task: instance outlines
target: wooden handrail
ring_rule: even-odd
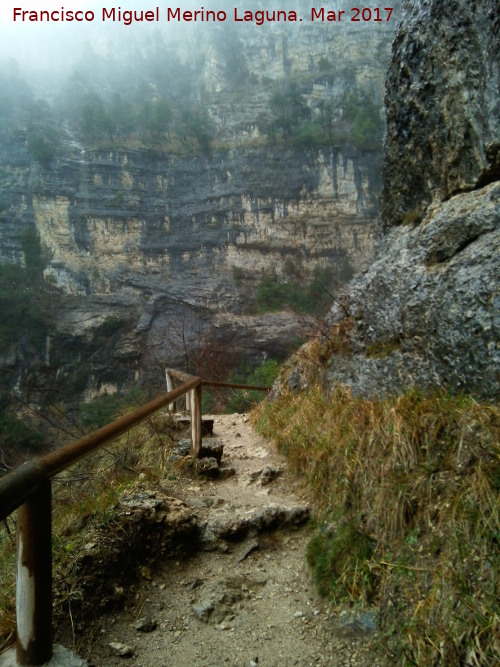
[[[44,479],[51,478],[69,467],[76,462],[127,431],[161,408],[171,403],[184,394],[200,385],[202,381],[197,377],[189,376],[189,380],[134,411],[126,414],[113,422],[57,450],[22,465],[17,469],[0,479],[0,520],[4,519],[22,504]]]
[[[18,508],[16,534],[17,552],[16,604],[17,634],[15,657],[8,652],[5,664],[40,666],[50,661],[53,653],[52,642],[52,574],[51,533],[51,478],[132,428],[161,408],[171,403],[184,394],[189,393],[192,407],[191,429],[192,452],[197,458],[201,450],[201,378],[183,374],[182,384],[134,411],[126,414],[113,422],[53,452],[24,464],[0,480],[0,520],[4,519]],[[0,663],[4,664],[2,655]]]
[[[42,464],[46,466],[48,475],[52,477],[104,444],[124,433],[161,408],[173,402],[178,398],[201,384],[200,377],[186,376],[190,378],[181,385],[155,399],[149,403],[103,427],[84,437],[71,443],[67,446],[41,457]]]
[[[0,520],[5,519],[18,508],[17,525],[17,569],[16,592],[17,637],[14,663],[7,653],[8,664],[40,666],[50,661],[52,654],[52,589],[51,520],[51,478],[124,433],[164,406],[175,404],[176,399],[184,395],[191,415],[191,439],[192,453],[197,459],[201,451],[201,385],[216,387],[269,391],[266,387],[207,381],[173,369],[166,369],[167,392],[136,410],[126,414],[109,424],[59,449],[24,464],[12,472],[0,479]],[[173,378],[183,383],[177,387],[173,387]],[[3,654],[0,658],[0,664],[3,664]]]
[[[202,386],[239,389],[244,389],[252,391],[258,391],[268,392],[272,389],[269,387],[254,385],[249,385],[234,383],[220,382],[212,381],[208,381],[202,380]]]

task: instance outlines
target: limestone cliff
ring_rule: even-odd
[[[369,270],[351,284],[343,299],[331,309],[328,335],[343,338],[335,355],[323,354],[323,379],[329,385],[337,381],[351,386],[356,393],[370,395],[397,392],[408,386],[445,387],[495,399],[500,391],[500,313],[499,290],[500,262],[500,184],[498,168],[500,156],[499,95],[500,52],[498,3],[494,0],[477,3],[426,0],[407,2],[393,49],[386,89],[388,124],[383,169],[382,222],[389,231],[380,241],[375,260]],[[290,381],[294,387],[306,382],[304,362],[299,361]]]
[[[346,152],[318,150],[242,150],[202,156],[157,156],[138,151],[88,151],[82,156],[65,156],[48,172],[31,165],[29,169],[10,168],[6,179],[11,199],[4,204],[14,225],[3,225],[3,246],[15,255],[20,231],[34,223],[43,245],[52,256],[46,272],[65,293],[76,297],[59,312],[59,333],[85,339],[96,334],[106,321],[114,320],[118,331],[111,357],[137,361],[153,346],[157,354],[178,363],[183,355],[179,338],[186,337],[188,345],[206,338],[209,329],[218,336],[230,334],[223,313],[246,313],[246,303],[241,303],[237,284],[256,285],[264,273],[282,275],[287,261],[300,269],[339,263],[359,270],[371,255],[378,180],[376,155],[353,150]],[[283,355],[298,332],[298,318],[268,318],[268,336],[254,336],[247,352],[254,355],[265,349]],[[233,337],[248,339],[245,328],[255,325],[255,321],[232,319]],[[60,346],[54,345],[50,354],[61,363]]]
[[[330,268],[339,281],[370,264],[380,188],[380,151],[375,142],[353,142],[346,136],[345,105],[353,89],[363,90],[377,109],[382,98],[382,82],[397,12],[389,24],[275,24],[257,29],[233,30],[226,26],[190,32],[172,46],[170,42],[139,44],[137,58],[119,64],[127,73],[127,82],[145,75],[133,69],[142,59],[167,78],[144,82],[145,95],[154,102],[163,83],[176,106],[178,138],[137,148],[137,136],[119,139],[81,133],[81,123],[64,118],[59,124],[57,150],[49,157],[30,154],[30,130],[34,111],[12,110],[8,126],[0,127],[0,260],[24,262],[20,239],[25,230],[36,229],[50,261],[44,274],[52,280],[59,296],[55,326],[44,348],[34,354],[21,346],[1,362],[16,388],[35,383],[42,389],[31,393],[41,400],[49,377],[76,399],[129,386],[136,380],[154,372],[161,382],[163,363],[186,364],[186,350],[215,343],[261,361],[269,355],[284,357],[303,330],[303,319],[283,308],[281,313],[256,313],[251,302],[264,275],[287,281],[291,272],[309,280],[316,269]],[[273,94],[286,88],[288,79],[298,83],[312,125],[326,122],[322,140],[271,138]],[[214,134],[209,151],[184,142],[184,107],[202,98]],[[91,74],[98,93],[112,89],[104,67],[94,66]],[[57,113],[71,112],[77,104],[79,81],[71,80],[69,100]],[[185,94],[183,72],[194,78]],[[61,102],[55,91],[42,91],[51,99]],[[55,128],[50,116],[41,129]],[[30,366],[30,357],[38,359],[36,370]],[[97,59],[99,44],[89,58]]]

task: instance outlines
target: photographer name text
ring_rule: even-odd
[[[42,23],[46,24],[69,23],[90,23],[97,22],[121,24],[125,26],[148,23],[158,23],[162,22],[183,24],[202,23],[218,23],[233,22],[240,25],[249,24],[260,26],[272,23],[299,23],[303,22],[324,23],[382,23],[391,21],[393,7],[353,7],[347,11],[321,7],[305,9],[302,16],[295,11],[285,10],[254,10],[238,8],[229,11],[213,9],[207,9],[203,6],[196,10],[185,10],[181,7],[156,7],[149,9],[133,10],[119,7],[103,8],[99,12],[83,9],[74,9],[68,10],[63,7],[53,10],[13,8],[13,23]]]

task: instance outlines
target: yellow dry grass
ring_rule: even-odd
[[[320,572],[330,572],[331,582],[320,582],[320,588],[329,590],[334,600],[340,595],[362,602],[377,600],[392,659],[408,665],[450,664],[493,665],[500,653],[498,641],[500,626],[497,603],[500,527],[498,493],[500,487],[499,410],[497,406],[480,404],[470,397],[412,391],[400,396],[375,401],[353,397],[347,389],[339,387],[326,396],[319,386],[300,393],[287,393],[273,403],[265,402],[256,409],[253,418],[261,433],[274,439],[294,470],[305,479],[316,499],[320,529],[333,537],[323,540],[325,550],[335,554],[335,536],[347,523],[373,541],[374,549],[370,557],[345,559],[343,569],[332,576],[322,554],[314,553],[311,563],[321,563]]]

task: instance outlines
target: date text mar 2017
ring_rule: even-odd
[[[345,21],[356,22],[389,22],[393,12],[393,7],[386,7],[382,8],[376,7],[372,8],[364,7],[366,8],[353,7],[349,10],[331,10],[322,8],[311,8],[311,22],[334,22],[338,23],[342,21],[343,16]]]
[[[310,8],[310,22],[318,22],[337,23],[349,21],[354,22],[380,22],[389,21],[393,11],[392,7],[377,8],[362,8],[354,7],[349,10],[335,10],[322,7]],[[25,10],[21,8],[13,8],[13,22],[93,22],[97,15],[91,10],[67,10],[63,7],[59,10]],[[102,22],[120,22],[127,26],[134,23],[153,22],[160,22],[160,8],[136,10],[123,9],[119,7],[107,8],[103,7],[101,17]],[[235,23],[253,23],[257,25],[273,22],[287,21],[294,22],[304,20],[298,17],[296,11],[271,10],[261,11],[239,10],[235,7],[233,19]],[[198,10],[183,10],[179,7],[166,7],[166,21],[189,22],[225,22],[228,14],[223,10],[214,11],[203,7]]]

